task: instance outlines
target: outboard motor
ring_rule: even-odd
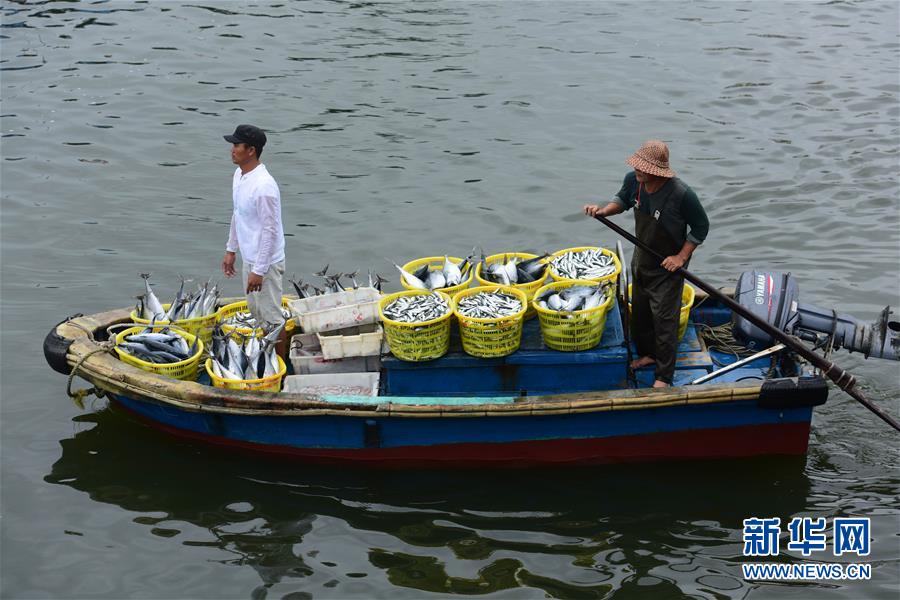
[[[754,270],[742,273],[736,287],[734,299],[737,303],[774,327],[808,341],[815,342],[832,337],[834,349],[842,348],[863,353],[867,357],[900,360],[900,322],[890,319],[891,311],[889,306],[883,310],[877,321],[870,323],[863,323],[850,316],[799,302],[799,286],[791,274]],[[735,312],[733,316],[733,336],[750,349],[771,347],[775,342],[772,337]]]

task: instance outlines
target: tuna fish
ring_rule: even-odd
[[[605,252],[601,249],[587,249],[581,251],[569,252],[553,258],[550,262],[551,268],[561,277],[569,279],[583,279],[594,280],[614,273],[616,269],[615,263],[612,255]]]

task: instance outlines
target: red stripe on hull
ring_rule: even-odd
[[[524,442],[447,444],[436,446],[409,446],[397,448],[331,449],[264,445],[184,430],[165,425],[118,405],[148,425],[174,435],[239,450],[295,458],[309,463],[377,466],[399,468],[434,467],[492,467],[515,468],[555,465],[586,465],[631,462],[729,458],[740,458],[765,455],[803,455],[807,452],[810,422],[759,425],[586,439],[537,440]]]

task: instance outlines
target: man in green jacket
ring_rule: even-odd
[[[665,258],[662,262],[650,254],[635,247],[632,263],[632,309],[631,320],[635,343],[639,357],[630,364],[635,369],[655,364],[655,388],[672,385],[678,342],[677,334],[684,278],[674,273],[680,266],[686,268],[694,250],[706,239],[709,228],[708,218],[694,191],[677,177],[669,164],[669,149],[663,141],[649,139],[625,162],[635,169],[625,176],[622,188],[606,206],[586,205],[584,209],[586,215],[607,217],[634,208],[636,236]]]

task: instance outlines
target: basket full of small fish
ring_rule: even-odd
[[[475,277],[480,285],[508,285],[525,292],[529,304],[524,317],[527,320],[537,315],[530,302],[535,291],[543,285],[548,276],[547,259],[549,255],[537,255],[528,253],[510,252],[485,257],[482,253],[482,258],[476,266]]]
[[[172,326],[137,326],[128,328],[116,335],[114,350],[122,361],[149,372],[181,380],[194,381],[197,377],[199,361],[204,349],[203,341],[197,336]]]
[[[549,262],[550,275],[555,281],[570,280],[586,280],[602,282],[604,281],[615,282],[621,271],[621,265],[615,253],[607,249],[599,247],[575,247],[558,251],[553,254]]]
[[[162,304],[152,290],[149,282],[150,274],[144,273],[140,275],[144,280],[145,292],[136,297],[138,301],[131,315],[132,321],[141,324],[152,324],[170,323],[187,332],[198,335],[208,345],[211,339],[212,330],[215,325],[220,294],[217,284],[210,279],[205,284],[199,285],[196,292],[185,291],[186,280],[182,278],[180,287],[171,303]]]
[[[473,278],[474,269],[471,261],[474,256],[474,252],[464,259],[450,256],[426,257],[407,262],[403,267],[393,264],[399,270],[403,287],[409,290],[421,290],[432,291],[439,290],[452,296],[455,292],[469,287]]]
[[[565,280],[551,283],[544,286],[535,293],[533,304],[538,314],[544,344],[549,348],[561,351],[578,351],[590,349],[599,344],[605,327],[607,315],[615,299],[615,288],[611,283],[585,280]]]
[[[233,330],[227,334],[220,326],[213,332],[210,353],[205,365],[206,370],[214,386],[219,388],[280,392],[282,379],[286,372],[286,364],[276,351],[276,346],[285,323],[265,326],[263,336],[250,335],[244,336]]]
[[[384,296],[379,303],[379,313],[383,322],[384,334],[391,352],[396,357],[402,360],[417,362],[436,359],[444,355],[449,349],[451,324],[453,313],[453,302],[445,292],[417,290],[407,290]]]
[[[470,355],[483,358],[505,356],[518,350],[521,340],[523,322],[528,302],[525,292],[509,286],[500,286],[494,285],[476,287],[460,291],[453,298],[454,312],[459,323],[460,339],[464,351]]]

